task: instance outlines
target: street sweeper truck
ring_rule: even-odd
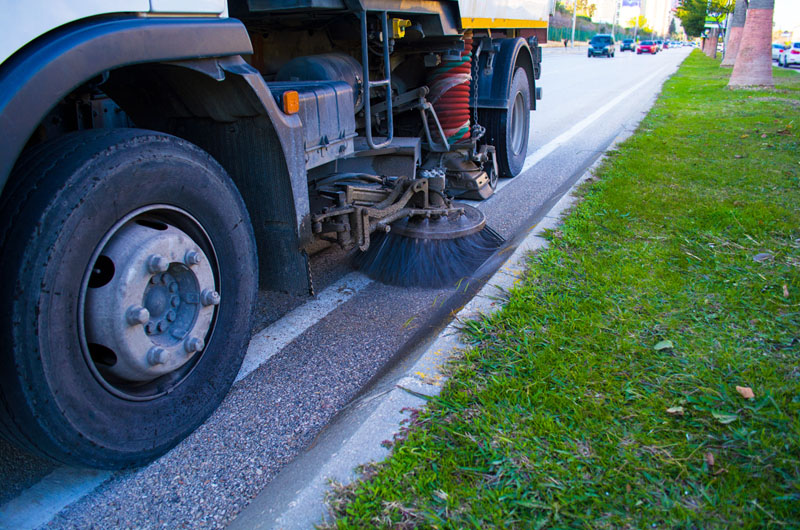
[[[544,39],[552,0],[78,0],[71,2],[28,1],[6,3],[0,27],[0,277],[9,290],[0,302],[0,435],[21,447],[67,464],[111,468],[139,465],[163,453],[187,435],[217,407],[234,380],[245,353],[257,288],[313,294],[308,253],[323,243],[354,251],[356,265],[377,280],[402,285],[442,286],[468,275],[502,242],[479,210],[457,200],[489,198],[499,179],[520,173],[529,143],[530,115],[541,95],[539,39]]]

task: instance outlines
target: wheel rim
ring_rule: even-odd
[[[136,210],[114,225],[101,240],[89,262],[81,287],[79,302],[79,331],[85,359],[91,371],[103,387],[116,396],[135,401],[150,400],[170,392],[183,381],[199,361],[212,334],[220,298],[220,278],[216,254],[210,239],[198,221],[184,211],[168,205],[155,205]]]
[[[525,135],[525,108],[523,96],[521,92],[517,92],[513,104],[511,115],[511,147],[514,154],[520,153],[522,149]]]

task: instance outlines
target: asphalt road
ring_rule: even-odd
[[[332,418],[387,369],[403,360],[403,355],[429,340],[445,325],[451,310],[463,304],[476,286],[458,290],[402,289],[374,283],[351,271],[345,254],[332,248],[317,253],[312,261],[319,300],[262,292],[247,367],[220,408],[205,424],[165,456],[143,468],[115,473],[65,468],[18,451],[0,440],[0,527],[99,528],[220,528],[225,526],[295,457],[311,444]],[[526,170],[514,179],[504,179],[496,195],[478,205],[487,215],[490,225],[507,238],[512,238],[534,225],[543,212],[616,140],[631,133],[652,104],[662,84],[688,53],[687,49],[667,50],[653,57],[618,53],[615,59],[588,58],[581,50],[545,49],[542,78],[543,98],[534,114]]]

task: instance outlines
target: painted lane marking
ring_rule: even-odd
[[[347,275],[328,287],[318,295],[316,299],[310,301],[291,311],[272,324],[255,335],[251,340],[243,363],[236,380],[238,382],[256,369],[267,360],[280,351],[304,332],[347,301],[373,281],[360,273],[354,272]]]
[[[87,495],[112,476],[113,472],[74,468],[64,466],[57,469],[10,501],[0,507],[0,528],[4,528],[19,530],[31,530],[39,527],[49,522],[59,511]]]

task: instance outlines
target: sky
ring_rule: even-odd
[[[787,30],[792,30],[800,27],[800,0],[774,0],[774,11],[773,20],[776,29]]]

